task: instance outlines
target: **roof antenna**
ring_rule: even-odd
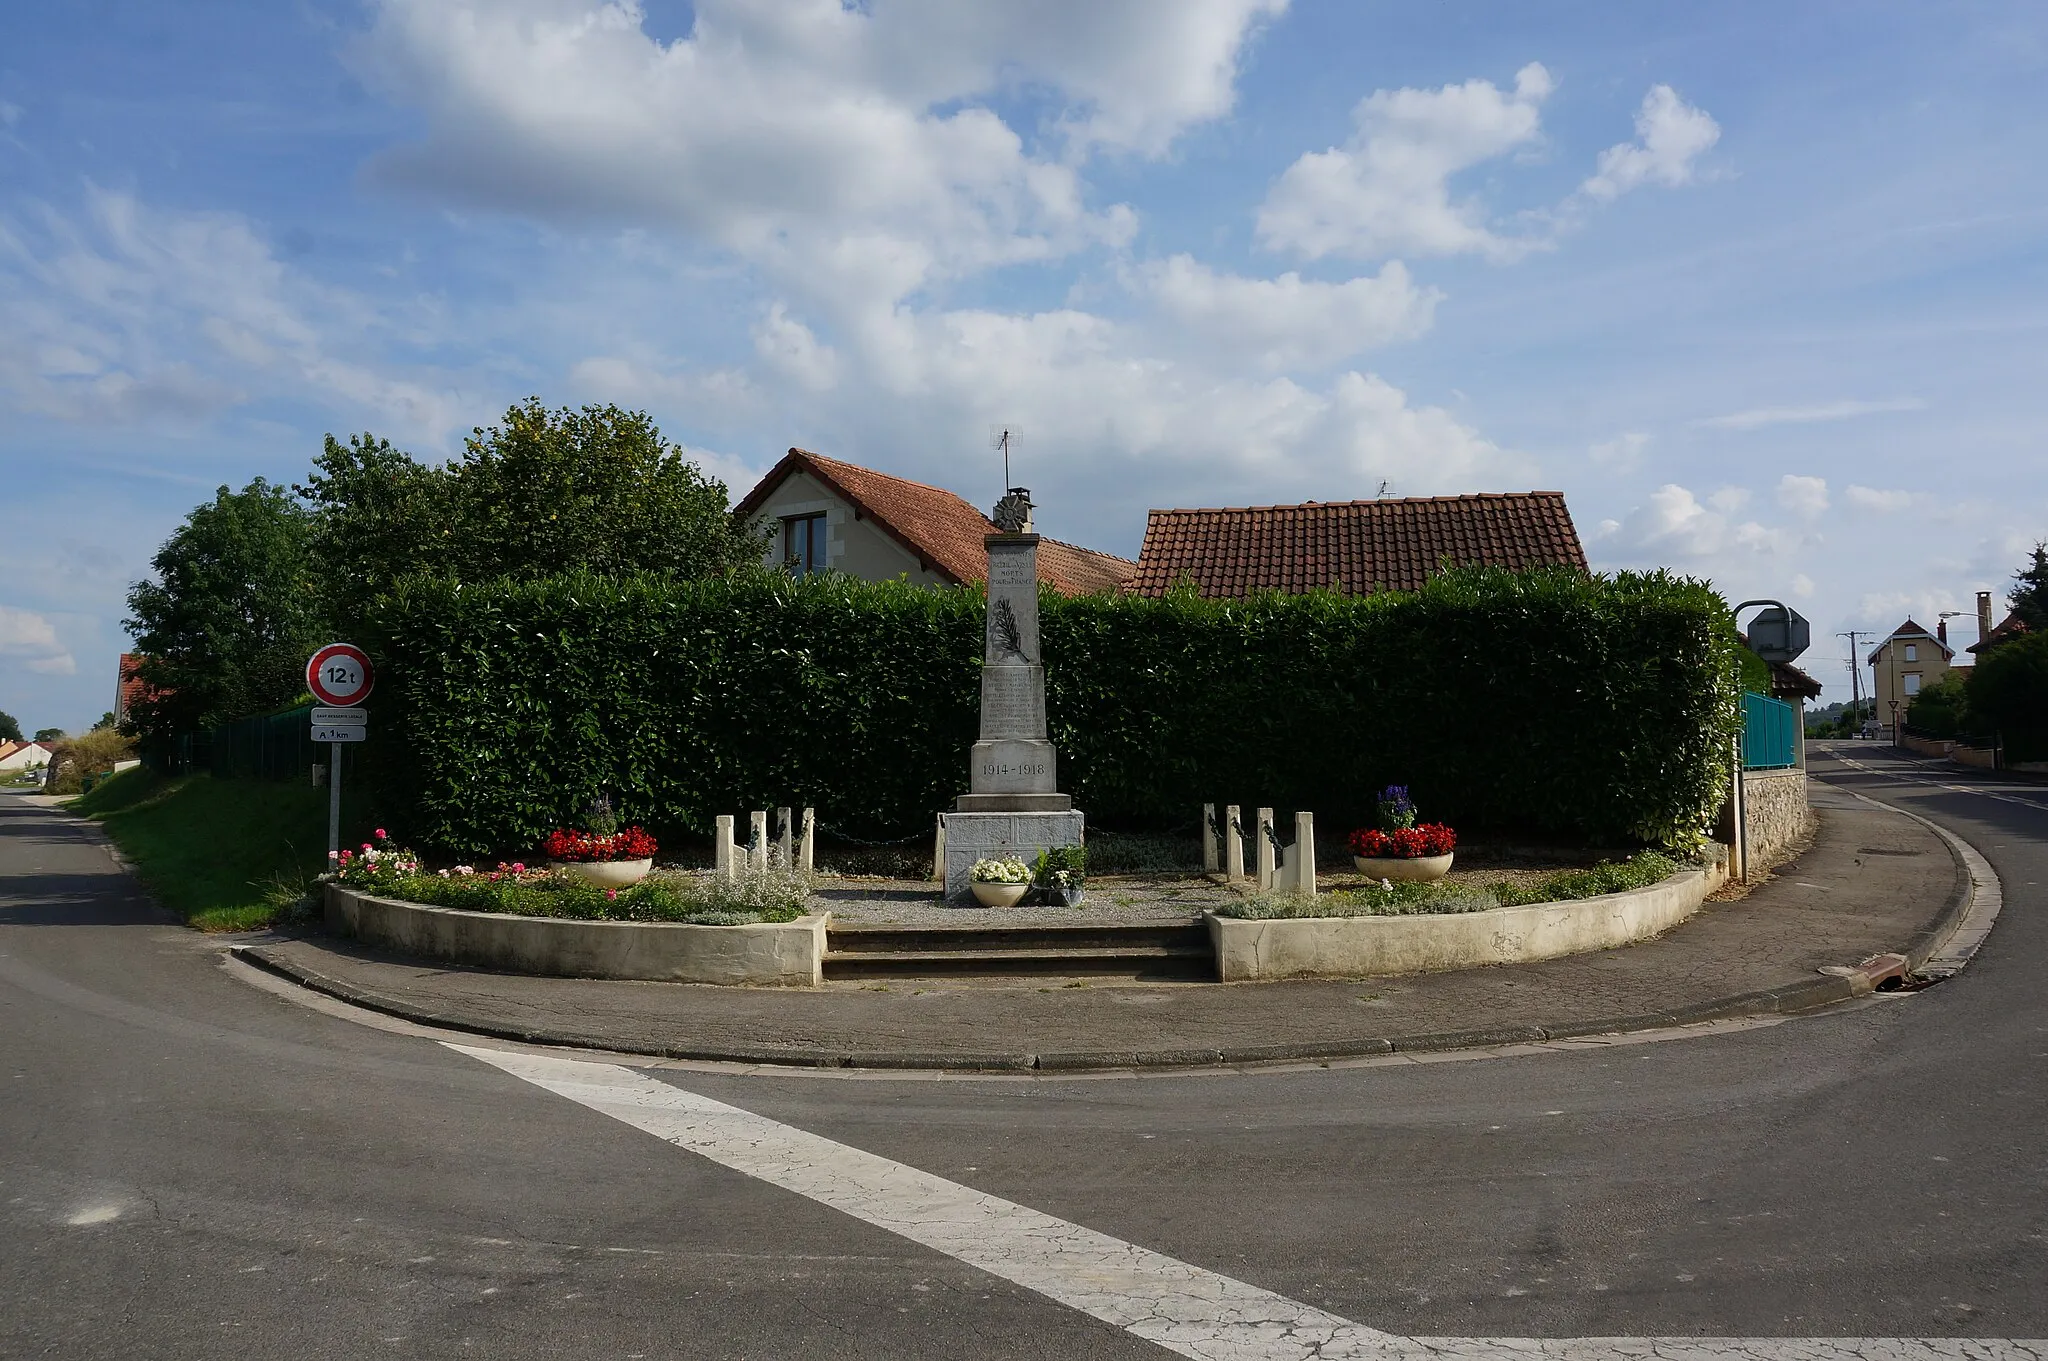
[[[1017,441],[1017,433],[1012,426],[1000,423],[991,426],[989,434],[990,447],[1001,452],[1004,460],[1004,473],[1003,486],[1006,491],[1014,490],[1011,483],[1010,455]]]
[[[1391,493],[1391,486],[1388,480],[1382,479],[1379,483],[1376,499],[1387,499]]]

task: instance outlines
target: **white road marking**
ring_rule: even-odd
[[[1040,1294],[1174,1352],[1201,1361],[1336,1361],[1340,1358],[1419,1361],[1777,1361],[2048,1361],[2048,1341],[1996,1339],[1656,1338],[1408,1338],[1376,1330],[1266,1290],[648,1077],[625,1066],[445,1043],[447,1047],[735,1170],[852,1216]]]
[[[2037,811],[2048,811],[2048,804],[2035,799],[1996,791],[1979,786],[1952,783],[1929,776],[1903,772],[1897,769],[1870,765],[1838,753],[1829,753],[1841,763],[1863,772],[1884,776],[1906,782],[1919,783],[1950,792],[1970,794],[2031,808]]]

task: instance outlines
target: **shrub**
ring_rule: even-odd
[[[1294,895],[1256,895],[1229,903],[1215,910],[1219,916],[1246,920],[1462,913],[1488,910],[1501,905],[1491,889],[1440,881],[1432,883],[1383,883],[1355,890],[1338,890],[1312,898]]]
[[[545,870],[508,866],[482,873],[465,869],[397,877],[372,890],[383,896],[429,905],[476,911],[589,920],[664,921],[706,926],[791,921],[803,915],[809,886],[802,878],[773,871],[745,870],[732,882],[722,878],[661,871],[626,889],[608,889]]]
[[[1966,684],[1968,709],[1974,726],[1984,732],[2002,736],[2008,758],[2015,760],[2048,759],[2048,633],[2031,633],[1996,644],[1982,653]]]
[[[1531,889],[1505,884],[1494,886],[1493,891],[1503,906],[1577,899],[1630,890],[1657,883],[1677,872],[1678,863],[1666,855],[1652,851],[1637,854],[1622,862],[1605,862],[1590,869],[1560,871],[1547,876]]]
[[[1737,641],[1724,603],[1705,585],[1664,575],[1455,569],[1413,593],[1266,595],[1239,601],[1044,594],[1040,612],[1053,740],[1060,746],[1062,784],[1091,815],[1131,827],[1183,825],[1205,799],[1308,809],[1357,826],[1388,778],[1407,773],[1417,800],[1457,825],[1521,829],[1597,842],[1682,843],[1709,819],[1723,794],[1736,712]],[[697,582],[643,574],[465,585],[415,576],[378,604],[371,648],[380,665],[378,732],[364,763],[415,839],[472,855],[534,846],[556,825],[555,813],[613,790],[623,815],[663,838],[707,833],[716,814],[808,803],[835,835],[889,839],[922,828],[962,790],[977,725],[982,594],[822,575],[798,580],[763,572]]]

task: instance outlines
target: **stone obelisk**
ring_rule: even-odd
[[[1028,490],[1013,487],[997,506],[994,518],[997,532],[985,538],[988,558],[987,603],[979,736],[971,751],[968,793],[957,798],[956,811],[946,816],[944,884],[948,903],[973,903],[968,876],[976,859],[1016,855],[1029,862],[1041,849],[1081,844],[1084,817],[1058,789],[1056,750],[1047,735],[1044,677],[1038,627],[1038,547]]]

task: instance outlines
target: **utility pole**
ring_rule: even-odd
[[[1849,662],[1852,682],[1852,713],[1860,727],[1861,714],[1860,662],[1857,653],[1857,642],[1860,637],[1868,636],[1868,632],[1851,630],[1837,634],[1848,639],[1850,650]]]

